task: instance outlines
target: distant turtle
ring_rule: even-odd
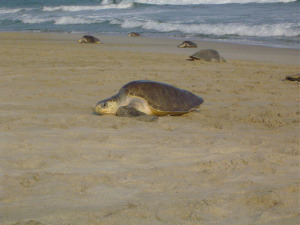
[[[129,37],[139,37],[141,35],[139,34],[134,32],[130,32],[132,33],[128,34]]]
[[[94,110],[95,113],[102,114],[111,114],[123,117],[138,117],[138,119],[145,121],[151,121],[158,118],[156,116],[175,115],[181,115],[189,112],[200,106],[203,102],[202,98],[188,91],[164,83],[152,81],[139,80],[130,82],[123,86],[116,95],[98,102]]]
[[[101,41],[97,38],[93,36],[87,35],[84,36],[78,40],[78,42],[83,43],[94,43],[99,44],[100,42]]]
[[[215,61],[221,61],[226,62],[226,61],[222,56],[221,58],[219,54],[216,50],[210,49],[204,49],[206,50],[201,50],[197,52],[190,56],[191,57],[187,60],[193,61],[196,60]]]
[[[287,75],[285,79],[291,81],[296,81],[300,82],[300,73],[296,73],[298,74],[288,75]]]
[[[177,46],[180,48],[197,48],[197,44],[193,42],[189,41],[185,41],[183,42],[181,42],[183,43]]]

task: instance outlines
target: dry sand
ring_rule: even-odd
[[[0,217],[1,225],[13,224],[24,225],[57,224],[81,225],[178,224],[299,224],[299,83],[284,80],[285,76],[300,71],[298,50],[203,42],[198,42],[198,49],[178,49],[179,40],[99,36],[103,44],[80,44],[76,42],[80,35],[72,34],[12,33],[0,33],[0,64],[1,202]],[[149,123],[130,118],[94,115],[91,110],[97,102],[116,93],[123,84],[138,78],[165,82],[190,91],[204,98],[205,102],[196,112],[177,117],[166,116]],[[227,63],[186,61],[187,56],[202,48],[214,48],[227,59]]]

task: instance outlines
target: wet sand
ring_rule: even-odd
[[[80,44],[76,41],[82,36],[77,34],[19,33],[0,33],[0,99],[1,199],[0,218],[1,224],[36,224],[106,224],[244,224],[297,224],[299,220],[299,82],[284,81],[285,76],[300,72],[299,50],[205,42],[197,42],[198,49],[180,49],[176,47],[183,41],[175,40],[94,35],[100,38],[103,44]],[[204,103],[197,111],[181,116],[165,116],[153,122],[143,122],[135,119],[112,116],[93,115],[93,108],[98,101],[116,94],[121,86],[130,81],[139,79],[164,82],[190,91],[204,98]],[[228,62],[186,61],[187,57],[199,49],[215,48]]]

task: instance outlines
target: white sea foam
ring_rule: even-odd
[[[36,24],[40,23],[49,22],[51,21],[51,19],[41,18],[37,17],[27,16],[26,15],[22,17],[21,20],[23,23],[32,24]]]
[[[72,12],[81,11],[85,11],[89,10],[94,11],[100,10],[115,9],[124,9],[129,8],[133,6],[133,3],[127,2],[129,3],[124,2],[123,4],[122,2],[118,4],[108,4],[93,6],[67,6],[49,7],[43,7],[43,11],[67,11]]]
[[[298,7],[299,3],[279,4],[270,4],[273,2],[292,2],[296,0],[95,0],[86,2],[81,0],[73,0],[68,2],[72,5],[63,4],[64,1],[55,1],[49,5],[43,1],[39,1],[39,4],[31,4],[30,1],[9,0],[4,4],[0,6],[0,31],[37,30],[79,32],[83,31],[88,32],[99,30],[103,33],[122,33],[135,30],[146,35],[180,36],[193,37],[233,40],[237,42],[241,40],[269,43],[283,43],[283,45],[290,45],[299,47],[300,25]],[[227,6],[225,3],[250,3],[248,2],[271,3],[269,4],[239,4]],[[215,4],[207,7],[194,4]],[[14,5],[17,8],[10,8]],[[193,7],[186,7],[193,4]],[[177,7],[168,5],[177,5]]]
[[[219,4],[238,3],[242,4],[247,3],[268,3],[287,2],[293,2],[297,0],[124,0],[120,2],[122,3],[127,2],[132,2],[146,4],[166,5],[185,5],[204,4]]]
[[[164,32],[179,31],[186,34],[197,35],[229,35],[252,36],[262,37],[277,36],[284,36],[289,37],[296,36],[300,35],[300,30],[295,27],[299,27],[300,24],[283,23],[270,25],[265,24],[263,25],[247,25],[238,23],[224,24],[191,24],[169,23],[163,23],[156,21],[151,20],[147,21],[140,21],[128,20],[122,21],[114,20],[110,23],[116,24],[120,24],[122,28],[133,28],[140,27],[144,29],[151,30],[155,30],[160,32]]]
[[[115,4],[113,0],[104,0],[101,5],[87,6],[80,5],[66,6],[63,5],[55,7],[50,7],[44,6],[42,10],[45,11],[67,11],[72,12],[81,11],[85,11],[89,10],[94,11],[112,9],[124,9],[133,7],[134,3],[146,4],[161,5],[184,5],[207,4],[217,4],[240,3],[240,4],[247,3],[266,3],[289,2],[293,2],[297,0],[171,0],[173,1],[167,0],[121,0],[117,1],[118,3],[119,4]]]
[[[22,23],[35,24],[49,22],[51,22],[57,25],[61,25],[76,24],[90,24],[102,22],[93,19],[89,19],[64,16],[64,17],[47,18],[43,18],[28,16],[23,16],[21,19]]]
[[[23,10],[30,10],[28,9],[18,8],[14,9],[4,8],[0,8],[0,15],[3,14],[8,14],[15,13],[19,12]]]
[[[54,22],[56,25],[60,25],[75,24],[90,24],[95,23],[98,21],[91,19],[85,19],[81,18],[67,17],[68,16],[65,17],[55,18]]]

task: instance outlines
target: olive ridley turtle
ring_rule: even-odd
[[[132,32],[129,34],[127,35],[130,37],[137,37],[142,36],[138,33]]]
[[[143,80],[136,80],[128,83],[122,87],[116,95],[98,102],[94,110],[95,113],[102,114],[111,114],[126,117],[139,117],[139,119],[146,121],[151,121],[158,118],[156,116],[175,115],[181,115],[192,111],[203,103],[204,100],[200,97],[186,90],[181,89],[165,83]]]
[[[99,44],[100,42],[101,41],[97,38],[93,36],[87,35],[84,36],[77,41],[80,43],[94,43]]]
[[[206,50],[201,50],[197,52],[190,56],[190,58],[188,60],[192,61],[197,60],[214,61],[221,61],[226,62],[226,60],[222,57],[219,54],[216,50],[212,49],[204,49]]]
[[[189,41],[185,41],[183,42],[179,45],[177,46],[180,48],[197,48],[197,44],[193,42]]]

